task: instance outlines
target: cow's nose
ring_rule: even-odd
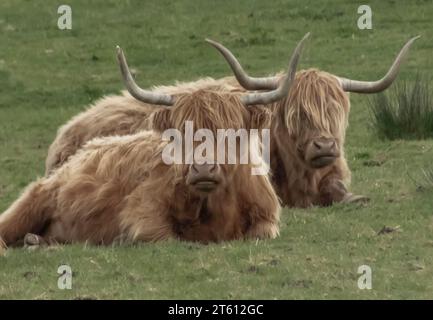
[[[205,192],[210,192],[214,190],[219,184],[221,179],[220,174],[220,166],[217,164],[192,164],[189,169],[189,171],[187,179],[187,183],[195,188],[200,191]]]
[[[219,168],[220,167],[216,164],[192,164],[191,167],[191,171],[196,175],[210,176],[215,174],[218,172]]]
[[[321,138],[319,139],[314,140],[313,144],[317,151],[324,152],[333,151],[331,150],[335,149],[335,139]]]

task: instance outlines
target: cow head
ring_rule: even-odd
[[[328,73],[311,69],[298,72],[292,90],[282,107],[277,110],[279,114],[277,119],[278,125],[284,128],[278,132],[284,132],[285,138],[289,141],[290,151],[306,166],[313,169],[322,168],[333,164],[341,156],[347,124],[350,105],[348,95],[343,91],[336,78]]]
[[[213,139],[213,152],[205,155],[207,161],[199,163],[195,162],[181,166],[180,170],[185,178],[185,182],[194,193],[206,194],[222,188],[232,183],[233,175],[245,169],[250,165],[240,165],[241,151],[248,152],[255,145],[246,140],[236,139],[236,162],[228,165],[228,151],[226,153],[223,163],[217,162],[218,144],[218,129],[232,129],[235,133],[239,130],[245,130],[269,128],[271,117],[271,113],[269,109],[245,105],[239,95],[226,92],[220,92],[205,90],[199,90],[192,93],[178,95],[173,106],[155,111],[151,116],[152,128],[163,134],[169,130],[178,129],[184,139],[184,148],[186,144],[186,139],[188,135],[188,124],[194,135],[200,129],[205,129],[209,136],[205,139]],[[203,141],[192,141],[192,149],[184,151],[184,163],[188,163],[187,158],[192,159],[192,155]],[[224,149],[228,150],[228,139],[224,143]]]
[[[256,105],[267,105],[286,97],[296,74],[296,69],[304,43],[308,35],[306,35],[299,43],[292,55],[289,64],[288,72],[282,76],[278,86],[266,92],[239,93],[208,90],[202,90],[174,95],[165,94],[141,89],[135,82],[131,75],[122,50],[118,47],[118,58],[125,85],[132,96],[141,101],[150,104],[167,106],[156,111],[151,116],[153,130],[163,132],[169,129],[177,129],[186,137],[186,122],[192,122],[194,130],[205,129],[212,134],[215,140],[214,147],[218,146],[218,129],[230,129],[234,131],[242,129],[262,129],[270,124],[270,110],[254,106]],[[212,157],[203,163],[194,162],[187,165],[182,165],[181,170],[186,184],[194,193],[206,194],[220,190],[229,184],[240,166],[239,159],[243,152],[255,152],[259,147],[259,139],[253,143],[249,140],[242,142],[242,139],[236,140],[236,164],[227,164],[227,152],[222,164],[214,158],[217,152],[215,148],[212,155],[206,154],[206,157]],[[200,143],[194,142],[192,151]],[[240,145],[244,142],[247,146]]]

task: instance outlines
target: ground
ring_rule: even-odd
[[[369,1],[373,14],[373,30],[358,30],[357,25],[359,1],[338,0],[324,2],[312,1],[197,1],[191,0],[165,1],[72,1],[72,30],[58,30],[57,25],[59,1],[1,0],[0,10],[0,212],[5,210],[29,182],[43,175],[46,152],[59,126],[104,94],[117,93],[123,88],[115,58],[115,45],[122,45],[142,87],[172,83],[175,79],[190,80],[205,76],[220,77],[231,73],[219,54],[202,40],[206,37],[220,41],[234,51],[252,75],[265,75],[283,69],[296,43],[309,30],[313,34],[302,57],[301,68],[315,67],[343,76],[361,79],[376,79],[384,74],[400,48],[411,37],[419,34],[423,37],[415,43],[400,75],[401,79],[413,79],[417,71],[432,72],[433,3],[429,1]],[[381,141],[372,127],[367,95],[351,94],[352,107],[346,145],[347,158],[352,171],[352,191],[372,198],[368,205],[336,205],[328,208],[284,209],[282,213],[281,234],[277,239],[266,241],[241,241],[207,245],[172,242],[134,246],[102,248],[78,245],[33,251],[13,249],[0,259],[0,299],[13,298],[47,299],[109,298],[300,299],[362,299],[433,298],[433,190],[419,188],[416,182],[422,168],[432,165],[433,141]],[[59,290],[57,268],[64,263],[72,267],[73,281],[71,290]],[[358,268],[363,264],[372,268],[372,290],[358,289]],[[399,227],[397,231],[378,235],[383,226]]]

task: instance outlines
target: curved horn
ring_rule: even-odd
[[[296,74],[296,70],[305,41],[309,37],[310,33],[307,33],[303,38],[298,44],[293,53],[290,59],[289,64],[288,70],[285,76],[281,80],[279,85],[277,89],[268,92],[252,93],[247,94],[241,97],[241,101],[246,105],[264,104],[268,104],[279,100],[287,96],[291,86]]]
[[[117,57],[124,83],[129,93],[135,98],[143,102],[151,104],[171,106],[174,104],[175,100],[171,95],[166,94],[162,94],[149,91],[142,89],[136,84],[131,74],[128,66],[122,49],[117,45]]]
[[[386,89],[393,83],[397,76],[399,72],[402,62],[407,55],[410,48],[414,41],[418,39],[421,36],[416,36],[408,41],[403,47],[397,56],[392,65],[386,74],[382,79],[375,81],[360,81],[337,77],[342,85],[343,90],[348,92],[365,93],[375,93],[380,92]]]
[[[208,39],[204,40],[209,43],[217,49],[221,53],[228,63],[232,70],[236,78],[241,86],[248,90],[275,90],[278,86],[278,77],[262,77],[264,78],[251,77],[246,73],[239,62],[233,54],[225,47],[221,44],[215,41]]]

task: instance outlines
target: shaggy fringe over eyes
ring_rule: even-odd
[[[194,127],[194,131],[198,129],[208,129],[212,131],[216,134],[216,129],[232,129],[249,128],[248,120],[249,114],[246,108],[240,100],[238,94],[200,90],[192,94],[183,95],[179,95],[173,108],[170,117],[171,122],[176,129],[183,130],[186,121],[193,121]]]
[[[344,92],[336,78],[328,73],[314,69],[309,69],[298,72],[294,83],[284,104],[284,118],[286,122],[287,129],[291,135],[300,136],[303,128],[315,129],[320,132],[325,132],[332,136],[338,135],[340,137],[344,137],[348,119],[349,106],[350,106],[348,94]]]
[[[194,132],[199,129],[210,129],[217,137],[217,129],[233,129],[236,131],[240,129],[250,129],[250,126],[255,126],[256,124],[252,123],[254,119],[251,116],[248,108],[241,102],[239,93],[224,92],[220,92],[208,90],[199,90],[193,93],[183,94],[178,96],[175,104],[172,108],[169,116],[171,125],[176,129],[183,131],[185,128],[185,121],[192,121]],[[186,173],[186,166],[180,165],[172,165],[170,169],[176,181],[182,178]],[[260,118],[255,120],[259,122]],[[266,122],[266,119],[261,121]]]

